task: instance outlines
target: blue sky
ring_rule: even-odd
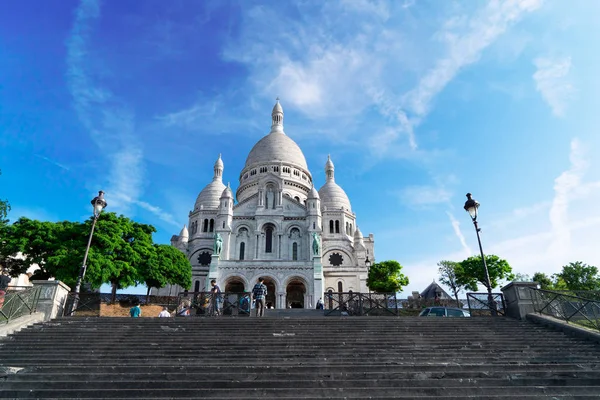
[[[599,149],[600,37],[600,3],[587,1],[418,1],[244,1],[24,0],[5,4],[0,19],[0,196],[13,203],[12,220],[22,216],[47,220],[84,220],[90,213],[89,201],[101,189],[105,191],[109,209],[157,227],[156,242],[166,243],[182,227],[199,191],[211,180],[213,163],[221,152],[225,166],[224,179],[237,188],[238,175],[253,144],[269,131],[271,106],[278,95],[285,110],[285,131],[302,147],[317,186],[324,184],[324,165],[329,153],[336,166],[336,181],[347,191],[363,234],[375,233],[377,259],[398,259],[412,283],[404,291],[421,290],[437,276],[436,262],[443,259],[460,260],[477,252],[476,234],[463,206],[468,191],[481,202],[480,219],[484,251],[506,258],[517,273],[557,272],[566,262],[580,260],[600,267],[598,244],[600,185]]]

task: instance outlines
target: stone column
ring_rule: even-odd
[[[536,288],[539,286],[534,282],[511,282],[501,289],[504,295],[506,306],[506,315],[513,318],[520,319],[525,319],[527,314],[534,312],[533,297],[532,299],[533,292],[530,288]]]
[[[64,307],[67,299],[67,295],[72,289],[60,281],[50,281],[36,280],[32,282],[34,286],[41,286],[41,290],[40,297],[38,301],[37,310],[39,312],[43,312],[45,317],[44,320],[49,320],[57,317],[62,316]]]
[[[285,309],[286,307],[286,300],[285,302],[286,293],[284,292],[277,292],[276,295],[276,301],[275,308],[280,309]]]

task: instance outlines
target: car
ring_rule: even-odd
[[[470,312],[459,308],[441,307],[426,307],[418,316],[439,317],[471,317]]]

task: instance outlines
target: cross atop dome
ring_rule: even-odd
[[[272,122],[271,133],[275,132],[282,133],[283,133],[283,117],[284,115],[282,107],[280,103],[279,102],[279,96],[278,98],[277,96],[276,103],[273,108],[272,113]]]

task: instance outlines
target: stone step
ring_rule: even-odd
[[[511,388],[516,386],[535,387],[596,386],[600,394],[600,382],[595,378],[541,378],[517,377],[509,379],[482,378],[452,379],[445,378],[432,380],[398,379],[304,379],[298,380],[288,379],[278,380],[266,378],[261,380],[251,376],[241,380],[226,379],[206,380],[176,380],[167,375],[160,380],[147,380],[93,381],[64,379],[70,377],[62,376],[64,380],[52,381],[41,380],[37,381],[9,381],[3,383],[3,390],[77,390],[84,384],[86,390],[102,390],[108,387],[115,389],[122,388],[144,390],[189,389],[206,390],[221,389],[225,388],[233,390],[242,389],[255,389],[266,388],[270,389],[319,388],[343,388],[347,390],[354,388],[379,388],[383,386],[390,388],[444,388],[467,388],[504,387]]]
[[[253,388],[232,389],[228,388],[218,389],[194,389],[180,388],[154,389],[150,391],[136,389],[107,387],[102,388],[102,398],[119,398],[126,397],[130,399],[169,398],[237,399],[262,399],[266,398],[287,399],[330,398],[369,399],[374,393],[374,388],[322,388],[309,386],[293,388]],[[574,394],[592,396],[597,396],[600,391],[600,386],[572,386],[568,387],[530,386],[489,386],[485,387],[468,387],[469,396],[491,396],[500,394],[504,396],[510,395],[519,398],[525,395],[543,395],[562,396]],[[422,396],[465,396],[465,387],[397,387],[381,386],[376,389],[376,396],[398,398],[398,396],[411,396],[415,398]],[[3,390],[2,396],[21,399],[57,397],[64,399],[81,399],[98,397],[98,390],[78,388],[70,390],[39,389]]]

